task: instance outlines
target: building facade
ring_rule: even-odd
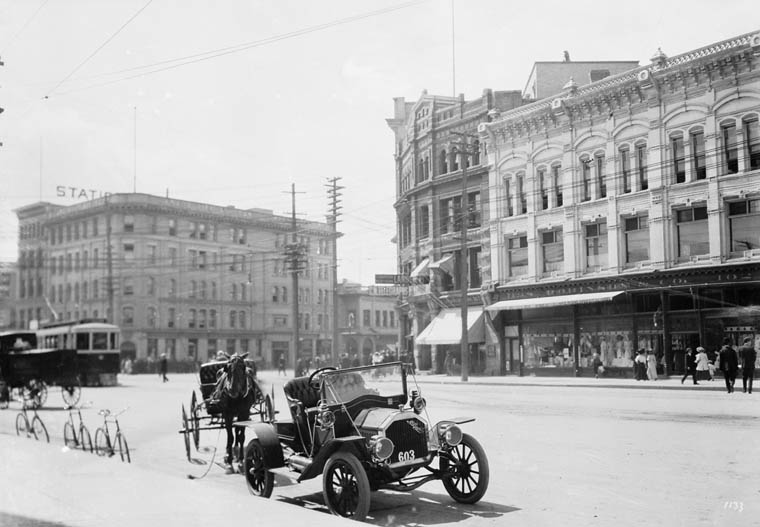
[[[506,112],[479,128],[488,153],[491,275],[486,311],[492,316],[499,338],[500,372],[590,375],[593,355],[597,353],[611,374],[629,375],[635,353],[641,349],[655,351],[661,373],[682,372],[685,348],[701,345],[715,351],[726,336],[737,346],[746,335],[760,345],[760,191],[760,31],[669,58],[659,50],[649,64],[581,87],[570,81],[560,93]]]
[[[218,350],[246,353],[269,364],[284,354],[290,367],[294,364],[293,323],[300,324],[300,354],[308,356],[331,347],[332,278],[330,255],[333,240],[327,224],[298,220],[294,237],[291,219],[262,209],[239,209],[139,194],[115,194],[67,207],[40,202],[19,209],[19,274],[12,319],[17,327],[28,327],[30,322],[57,319],[106,318],[122,327],[122,356],[150,360],[163,353],[175,361],[204,361]],[[304,251],[304,264],[299,276],[299,291],[293,291],[285,247],[297,242]],[[292,302],[299,302],[299,320],[294,322]]]
[[[489,194],[486,153],[479,145],[478,126],[502,112],[518,106],[523,103],[520,91],[500,92],[485,90],[480,98],[466,102],[464,96],[449,97],[424,94],[415,102],[407,102],[402,98],[395,98],[394,118],[386,120],[395,135],[396,184],[397,243],[399,275],[410,278],[409,286],[399,306],[399,338],[402,353],[413,353],[417,366],[422,369],[442,370],[446,351],[443,346],[421,346],[414,337],[442,311],[459,304],[462,281],[462,265],[467,262],[467,289],[473,291],[472,302],[478,302],[480,287],[484,280],[490,280],[489,238],[487,229]],[[467,240],[462,244],[462,232]]]
[[[364,286],[344,280],[338,287],[338,327],[340,338],[338,348],[342,355],[347,355],[350,359],[357,358],[361,365],[371,364],[373,353],[380,352],[388,359],[394,360],[401,358],[397,347],[399,322],[396,309],[399,292],[398,288],[393,286]]]

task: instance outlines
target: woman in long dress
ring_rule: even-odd
[[[696,380],[704,380],[709,379],[709,358],[704,347],[697,347],[697,354],[695,358],[696,366]]]
[[[647,376],[649,380],[657,380],[657,373],[656,369],[657,363],[657,359],[655,353],[650,349],[647,355]]]

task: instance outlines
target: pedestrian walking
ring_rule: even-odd
[[[594,352],[592,362],[592,367],[595,374],[595,378],[599,378],[600,375],[603,375],[604,371],[604,367],[603,362],[598,353]]]
[[[701,380],[707,380],[709,377],[709,359],[707,354],[705,348],[700,346],[701,347],[697,347],[697,354],[695,358],[696,366],[696,379]]]
[[[285,369],[286,363],[285,359],[284,354],[280,354],[278,360],[278,376],[280,372],[281,373],[287,376],[287,373]]]
[[[649,350],[647,357],[647,376],[649,380],[658,380],[657,371],[657,358],[653,350]]]
[[[684,358],[684,366],[685,372],[681,380],[681,384],[683,384],[687,377],[692,376],[693,384],[698,384],[696,376],[696,363],[694,354],[692,348],[686,348],[686,354]]]
[[[166,382],[169,380],[167,376],[168,366],[168,360],[166,355],[165,353],[161,355],[160,362],[160,375],[162,379],[162,382]]]
[[[738,368],[738,357],[736,352],[731,345],[731,342],[729,338],[724,338],[723,345],[721,349],[719,357],[720,363],[720,368],[723,373],[728,394],[734,392],[734,385]]]
[[[752,392],[753,380],[757,355],[752,338],[750,337],[744,337],[743,344],[739,351],[739,356],[741,363],[742,370],[743,392],[751,394]]]
[[[635,377],[637,381],[642,380],[647,380],[647,361],[646,354],[645,350],[642,348],[638,350],[637,356],[634,359]]]

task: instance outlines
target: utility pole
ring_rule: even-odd
[[[327,218],[331,228],[332,248],[331,246],[332,296],[332,343],[331,350],[333,367],[338,365],[338,290],[337,267],[337,241],[338,235],[337,228],[338,218],[341,214],[340,197],[341,197],[340,190],[346,188],[338,185],[338,181],[343,178],[338,177],[328,178],[327,190],[328,198],[330,201],[330,213]]]
[[[298,277],[299,272],[303,269],[305,248],[298,240],[297,222],[296,218],[295,183],[291,184],[292,212],[292,218],[291,222],[292,236],[291,243],[285,245],[286,258],[292,278],[292,294],[291,296],[293,304],[292,310],[293,324],[293,338],[294,342],[293,349],[293,360],[294,376],[299,376],[298,365],[300,356],[299,311],[299,300],[300,302],[298,287],[299,282]]]
[[[469,225],[468,188],[468,178],[467,169],[470,156],[476,156],[480,151],[477,143],[471,145],[467,143],[467,138],[475,136],[458,132],[451,133],[462,137],[462,141],[451,145],[457,147],[462,167],[462,183],[460,211],[460,220],[461,224],[460,235],[460,304],[461,332],[461,381],[468,381],[469,369],[468,311],[468,306],[467,302],[469,261],[467,250],[467,233]]]
[[[112,235],[111,218],[110,197],[108,193],[105,195],[106,229],[106,248],[107,270],[107,293],[109,314],[107,318],[109,323],[114,323],[116,319],[114,312],[114,295],[112,249],[112,244],[111,233]]]

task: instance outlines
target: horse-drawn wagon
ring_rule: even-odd
[[[36,407],[42,406],[47,400],[48,385],[57,385],[61,387],[62,397],[66,405],[75,405],[79,400],[81,392],[78,376],[76,349],[37,348],[37,337],[34,332],[24,331],[0,332],[0,405],[7,406],[15,390],[26,403]]]
[[[182,429],[178,432],[183,434],[187,459],[191,461],[191,442],[197,451],[200,447],[200,432],[204,430],[228,430],[227,458],[231,457],[232,418],[245,419],[256,414],[263,421],[273,419],[274,411],[272,397],[264,393],[256,377],[256,363],[245,358],[247,354],[230,356],[220,352],[215,360],[202,364],[199,370],[199,380],[200,400],[194,389],[191,395],[189,411],[182,404]],[[241,378],[240,394],[232,393],[238,388],[232,388],[232,383]]]

